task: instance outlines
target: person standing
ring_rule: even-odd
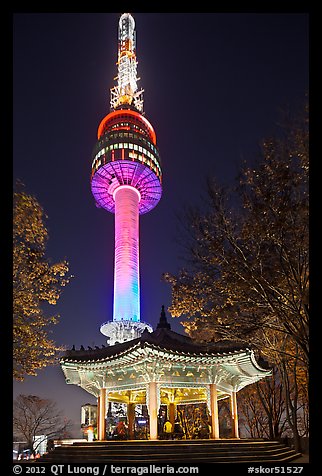
[[[178,419],[176,419],[174,425],[173,435],[174,439],[182,439],[183,435],[183,430]]]
[[[163,432],[164,430],[165,439],[172,439],[172,426],[171,422],[167,419],[165,423],[164,422]]]
[[[120,421],[116,427],[114,432],[116,439],[120,440],[124,440],[127,439],[127,429],[124,422],[122,421]]]

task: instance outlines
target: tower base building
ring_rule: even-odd
[[[149,332],[153,332],[152,326],[144,322],[130,322],[126,321],[122,322],[109,321],[105,323],[100,327],[101,333],[107,337],[107,341],[108,345],[113,345],[121,343],[135,339],[141,336],[142,333],[146,330]]]

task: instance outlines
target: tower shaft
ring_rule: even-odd
[[[114,294],[113,321],[125,321],[140,322],[140,316],[139,262],[139,209],[140,193],[132,186],[123,185],[117,188],[114,193],[115,209],[115,260],[114,283]]]

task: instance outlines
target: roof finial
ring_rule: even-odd
[[[159,322],[157,326],[157,329],[163,328],[164,329],[171,329],[171,325],[167,322],[167,318],[165,312],[164,305],[162,305],[161,313]]]

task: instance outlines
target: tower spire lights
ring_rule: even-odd
[[[135,20],[129,13],[124,13],[120,18],[118,32],[118,75],[116,78],[118,81],[118,85],[111,89],[111,97],[110,104],[112,109],[114,109],[121,105],[126,104],[132,105],[141,112],[143,112],[143,89],[138,90],[137,83],[138,79],[137,74],[136,47]]]
[[[133,18],[128,12],[120,16],[118,46],[118,83],[111,91],[111,105],[113,110],[101,121],[98,130],[98,141],[94,147],[91,180],[91,189],[97,205],[115,214],[115,246],[113,321],[108,321],[101,326],[101,332],[108,337],[109,345],[139,337],[146,327],[151,332],[153,328],[140,320],[140,284],[139,261],[139,215],[147,213],[156,206],[162,195],[162,177],[161,162],[156,143],[156,135],[150,122],[142,115],[143,107],[143,90],[138,90],[137,85],[135,42],[135,23]]]

